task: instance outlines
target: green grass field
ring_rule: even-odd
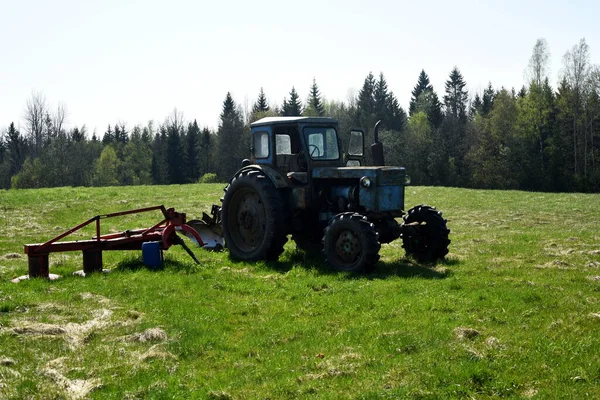
[[[126,399],[149,398],[263,399],[508,398],[600,398],[600,195],[535,193],[420,187],[407,187],[407,207],[426,202],[442,210],[452,231],[449,259],[435,266],[420,266],[405,258],[399,241],[382,247],[382,257],[373,275],[354,275],[330,271],[319,258],[306,258],[290,241],[278,263],[240,263],[231,261],[226,253],[211,253],[195,250],[202,263],[197,267],[179,246],[167,251],[164,271],[149,271],[142,266],[140,252],[104,252],[104,266],[113,272],[81,278],[70,275],[83,266],[80,252],[51,254],[50,271],[63,276],[57,281],[32,280],[14,284],[9,279],[28,273],[22,244],[42,242],[97,214],[161,204],[197,218],[221,197],[223,184],[150,187],[76,188],[0,191],[0,398],[69,398]],[[153,225],[161,217],[159,213],[102,220],[103,233]],[[91,238],[92,229],[86,229],[78,238]]]

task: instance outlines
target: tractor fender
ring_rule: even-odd
[[[252,164],[243,167],[237,171],[234,175],[234,177],[238,176],[244,172],[255,170],[256,171],[260,171],[267,175],[277,189],[279,189],[291,187],[291,183],[276,169],[272,167],[267,165]]]

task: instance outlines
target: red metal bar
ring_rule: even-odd
[[[112,234],[106,234],[99,237],[103,240],[108,239],[112,239],[126,237],[130,237],[136,235],[143,234],[149,230],[147,229],[138,229],[134,230],[129,230]],[[161,226],[161,227],[156,228],[153,232],[159,232],[161,231],[165,228]],[[97,239],[95,236],[93,239]]]
[[[44,250],[53,243],[75,232],[91,223],[91,222],[96,221],[96,232],[97,241],[100,241],[100,219],[127,215],[149,211],[160,210],[166,218],[168,218],[168,214],[163,204],[159,206],[155,206],[137,209],[114,213],[101,215],[96,216],[83,223],[76,226],[54,238],[35,248],[34,252],[40,252]],[[165,218],[161,223],[156,225],[148,231],[152,230],[159,226],[167,220]]]
[[[147,229],[142,232],[142,236],[145,236],[154,231],[160,227],[169,220],[167,219],[165,219],[155,225]]]
[[[97,240],[85,240],[62,242],[54,243],[46,247],[48,252],[60,252],[86,250],[90,251],[113,250],[132,250],[141,249],[142,243],[149,241],[162,241],[162,236],[160,232],[154,232],[146,236],[137,235],[132,237],[115,238],[113,239],[97,241]],[[31,256],[36,256],[41,245],[37,244],[28,244],[24,246],[25,253]]]
[[[120,212],[112,213],[98,216],[102,219],[114,217],[127,215],[144,212],[157,210],[161,210],[166,217],[166,210],[164,206],[165,205],[159,205],[161,206],[155,206],[131,210]]]
[[[99,218],[99,216],[95,216],[87,221],[81,224],[80,224],[73,228],[46,242],[37,248],[36,251],[41,251],[53,243],[86,226]]]

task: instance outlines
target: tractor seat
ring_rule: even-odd
[[[287,175],[288,179],[297,183],[303,184],[307,184],[308,182],[308,176],[307,172],[288,172]]]

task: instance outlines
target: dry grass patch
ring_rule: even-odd
[[[56,369],[47,367],[42,369],[41,373],[55,383],[64,393],[65,398],[72,400],[75,400],[87,398],[89,393],[102,386],[100,380],[96,378],[86,379],[69,379]]]
[[[117,339],[118,340],[126,342],[138,342],[142,343],[149,342],[165,342],[168,338],[167,333],[163,329],[155,327],[146,329],[143,333],[137,333],[130,335],[123,336]]]
[[[57,336],[64,337],[72,350],[81,346],[92,331],[105,328],[110,324],[110,319],[112,315],[112,311],[105,309],[101,309],[93,311],[94,318],[83,323],[50,324],[25,321],[18,326],[6,329],[8,332],[15,335],[38,336]]]
[[[177,356],[169,352],[159,349],[160,344],[156,344],[158,345],[154,345],[144,353],[139,356],[139,361],[146,361],[151,359],[172,360],[177,360]]]
[[[480,332],[472,328],[464,327],[458,327],[454,329],[454,335],[457,340],[471,340],[479,336]]]

